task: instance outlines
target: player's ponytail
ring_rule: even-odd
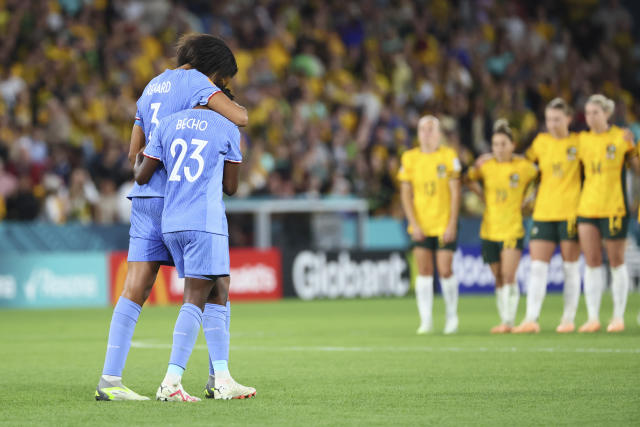
[[[232,77],[237,73],[238,69],[234,55],[230,49],[223,40],[208,34],[188,34],[182,36],[179,40],[177,46],[177,62],[178,67],[188,64],[193,68],[199,71],[210,78],[214,76],[219,79]]]
[[[553,109],[562,111],[565,115],[570,116],[573,114],[573,110],[565,100],[559,97],[556,97],[547,104],[546,109]]]
[[[499,118],[501,119],[496,120],[493,127],[493,134],[502,134],[506,135],[509,139],[511,141],[513,141],[513,133],[509,125],[509,124],[508,120],[504,118]]]
[[[589,97],[586,104],[592,104],[600,106],[600,107],[609,118],[614,111],[615,107],[615,102],[612,100],[601,94],[594,94]]]

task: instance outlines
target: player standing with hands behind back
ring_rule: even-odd
[[[426,116],[421,118],[418,124],[419,147],[409,150],[402,155],[398,178],[401,183],[401,195],[402,205],[409,224],[408,231],[412,240],[414,257],[418,271],[415,285],[417,304],[421,322],[417,334],[426,334],[432,330],[432,318],[434,263],[434,253],[446,309],[445,334],[456,333],[458,326],[457,308],[458,294],[458,284],[452,270],[453,257],[456,246],[457,225],[460,203],[460,163],[455,150],[440,145],[441,134],[439,120],[433,116]]]
[[[202,106],[170,115],[160,122],[144,152],[144,158],[139,155],[134,170],[136,181],[140,184],[146,183],[162,163],[169,174],[164,194],[165,200],[162,216],[162,230],[163,238],[173,258],[179,277],[186,277],[183,302],[174,329],[172,350],[167,373],[156,394],[157,400],[196,401],[200,399],[188,395],[181,386],[181,379],[202,324],[215,374],[214,399],[244,398],[256,395],[255,389],[237,384],[228,370],[229,334],[226,327],[227,302],[229,286],[216,278],[228,276],[230,271],[227,221],[222,196],[234,194],[237,188],[238,166],[242,159],[240,149],[240,135],[236,126],[221,115]],[[209,315],[203,315],[205,304],[215,284],[216,297],[212,304],[207,304]]]

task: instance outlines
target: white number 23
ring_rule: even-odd
[[[195,151],[191,154],[190,159],[194,159],[198,163],[198,167],[196,173],[192,175],[189,165],[184,167],[184,175],[189,182],[193,182],[199,178],[203,171],[204,167],[204,160],[200,154],[209,141],[194,138],[191,140],[191,144],[196,146]],[[184,160],[188,148],[187,143],[184,139],[178,138],[171,143],[170,150],[171,156],[175,159],[178,146],[180,149],[177,160],[174,165],[170,174],[169,181],[181,181],[180,168]]]

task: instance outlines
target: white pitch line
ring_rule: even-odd
[[[566,348],[556,347],[528,348],[506,347],[430,347],[426,346],[414,347],[375,346],[355,347],[329,346],[285,346],[281,347],[259,346],[241,346],[231,346],[231,350],[277,352],[428,352],[438,353],[442,352],[465,353],[484,353],[488,352],[497,353],[514,353],[518,352],[531,353],[609,353],[632,354],[640,354],[640,348],[622,348],[618,349],[606,348]],[[170,349],[172,345],[165,343],[154,343],[138,341],[132,341],[131,346],[135,348],[150,349]],[[207,347],[203,345],[196,345],[193,349],[202,350],[207,350]]]

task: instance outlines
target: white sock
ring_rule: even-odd
[[[506,284],[502,287],[505,289],[505,304],[506,324],[509,326],[514,326],[516,317],[519,299],[519,288],[517,284]]]
[[[421,321],[421,325],[431,325],[432,321],[433,290],[433,276],[419,276],[416,277],[415,287],[416,297],[419,314]]]
[[[102,378],[108,382],[112,383],[121,382],[122,378],[121,376],[103,375],[102,374]]]
[[[525,322],[534,322],[538,320],[546,291],[548,277],[549,263],[537,260],[533,260],[531,263],[531,267],[527,293]]]
[[[496,289],[495,294],[496,292],[496,302],[498,311],[502,324],[507,324],[506,301],[505,295],[507,290],[505,286],[501,287]]]
[[[619,266],[610,268],[612,280],[611,286],[613,301],[613,319],[618,320],[623,320],[629,289],[629,278],[626,263]]]
[[[182,376],[175,373],[171,373],[167,372],[162,382],[162,385],[167,385],[174,386],[180,384]]]
[[[446,311],[446,315],[447,319],[453,318],[457,317],[458,291],[458,283],[454,275],[447,278],[442,278],[440,279],[443,297],[445,303]]]
[[[602,265],[595,267],[586,266],[584,280],[584,290],[589,322],[590,321],[599,321],[599,313],[604,284],[604,267]]]
[[[574,321],[579,301],[581,280],[580,281],[579,261],[573,262],[563,262],[564,280],[563,294],[564,298],[564,310],[562,320],[563,323],[573,323]]]

